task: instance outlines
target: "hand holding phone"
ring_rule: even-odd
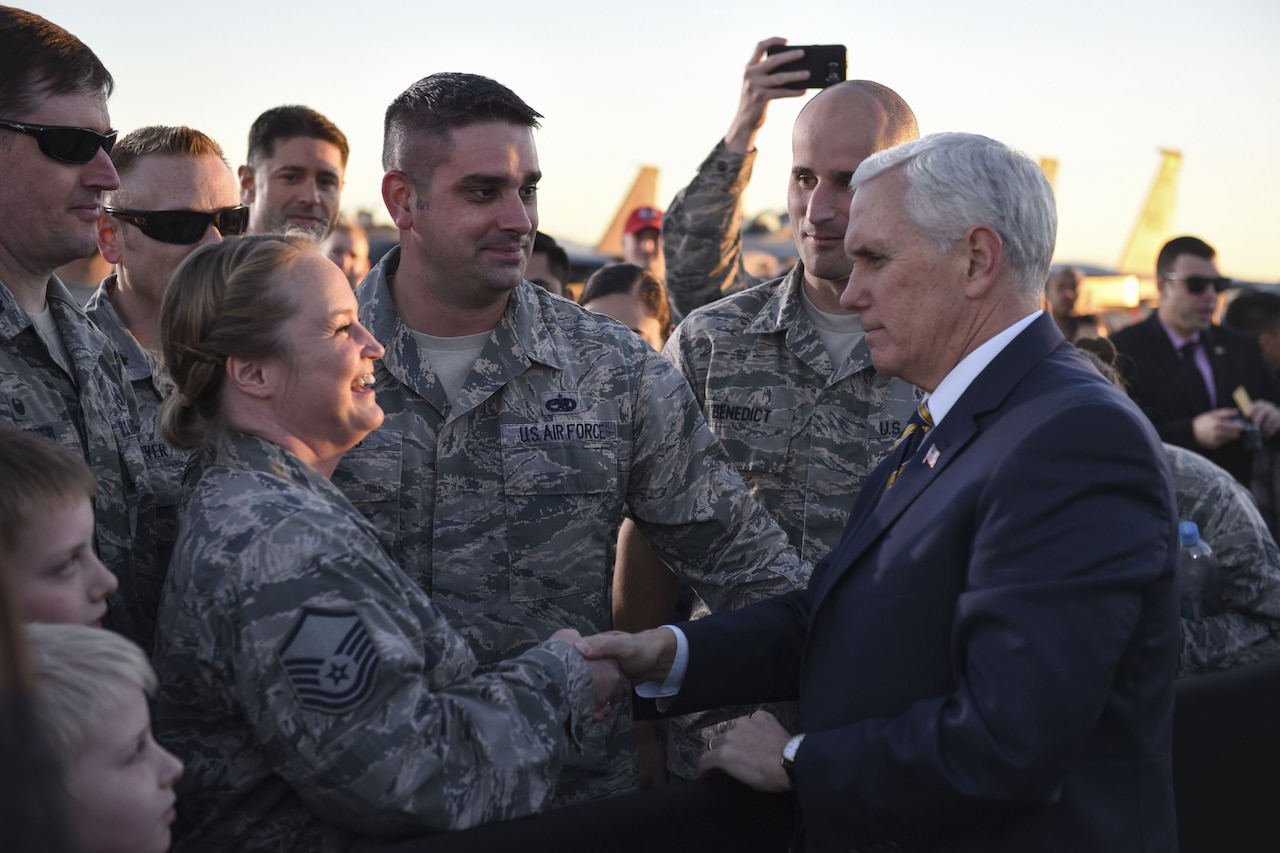
[[[813,88],[825,88],[845,80],[847,72],[847,48],[843,45],[776,45],[768,48],[766,53],[771,56],[778,53],[799,49],[804,50],[804,55],[801,59],[779,66],[774,73],[806,70],[810,73],[808,79],[785,84],[786,87],[801,90]]]

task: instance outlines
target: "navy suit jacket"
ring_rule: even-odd
[[[1238,439],[1211,451],[1195,442],[1192,425],[1195,416],[1215,408],[1236,408],[1231,395],[1237,387],[1244,386],[1253,399],[1264,399],[1280,405],[1280,381],[1267,365],[1254,338],[1230,329],[1213,326],[1201,332],[1201,338],[1209,358],[1217,397],[1211,401],[1201,375],[1193,362],[1180,358],[1154,312],[1146,320],[1117,332],[1112,339],[1119,354],[1117,366],[1128,385],[1130,395],[1152,422],[1163,440],[1199,453],[1231,473],[1238,480],[1248,486],[1252,473],[1252,456]]]
[[[842,543],[816,569],[808,589],[682,625],[689,639],[689,668],[671,714],[717,705],[799,697],[804,742],[797,757],[796,786],[809,850],[838,850],[893,839],[913,849],[1006,851],[1169,851],[1177,848],[1170,760],[1173,686],[1179,637],[1175,592],[1176,519],[1170,474],[1159,441],[1146,417],[1067,345],[1046,314],[1020,333],[971,384],[881,500],[887,464],[874,471],[853,509]]]

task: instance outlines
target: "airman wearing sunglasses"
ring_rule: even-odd
[[[1133,398],[1153,422],[1164,441],[1199,452],[1246,484],[1251,481],[1253,449],[1260,439],[1270,441],[1280,430],[1280,410],[1273,404],[1280,399],[1280,382],[1267,366],[1255,339],[1212,323],[1219,297],[1232,283],[1217,270],[1215,250],[1200,238],[1185,236],[1168,241],[1158,255],[1156,274],[1161,303],[1148,319],[1119,332],[1112,339],[1120,356],[1118,362]],[[1253,403],[1243,413],[1232,396],[1243,386]]]
[[[178,530],[176,509],[187,453],[170,447],[158,434],[157,419],[160,402],[168,392],[169,380],[159,362],[158,324],[160,305],[169,276],[179,263],[199,245],[244,233],[248,223],[248,208],[239,204],[239,187],[219,145],[205,134],[192,128],[152,126],[136,130],[119,140],[110,155],[120,177],[120,188],[104,194],[104,208],[98,219],[98,244],[104,258],[115,265],[115,272],[104,280],[86,306],[86,312],[107,335],[120,354],[139,406],[141,443],[148,475],[157,500],[158,537],[162,560],[165,564]]]
[[[109,155],[116,139],[106,105],[114,80],[96,55],[78,39],[59,26],[26,11],[0,5],[0,215],[0,420],[54,439],[84,455],[97,478],[95,543],[100,557],[119,580],[118,592],[108,600],[107,623],[149,650],[162,579],[156,552],[154,496],[146,479],[135,398],[123,375],[120,357],[102,332],[88,320],[53,271],[58,266],[90,255],[96,248],[100,196],[120,186]]]

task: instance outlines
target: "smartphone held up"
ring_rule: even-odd
[[[847,70],[847,48],[843,45],[776,45],[768,48],[766,52],[768,56],[798,49],[805,51],[802,58],[778,67],[775,72],[809,71],[808,79],[786,84],[787,88],[801,89],[824,88],[846,80]]]

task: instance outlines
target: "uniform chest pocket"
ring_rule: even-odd
[[[141,445],[149,482],[155,495],[157,506],[164,507],[176,506],[181,496],[181,485],[187,459],[187,453],[175,450],[162,441],[151,441]]]
[[[503,426],[503,459],[504,491],[509,496],[596,494],[616,491],[618,475],[617,429],[615,424],[566,423]]]
[[[402,471],[402,433],[397,430],[379,430],[372,433],[343,456],[332,480],[358,510],[378,528],[385,541],[393,540],[399,531],[399,511]]]
[[[778,408],[766,409],[711,401],[707,406],[708,424],[740,471],[775,474],[785,474],[790,470],[789,457],[792,420],[795,414],[791,410]]]
[[[573,441],[545,441],[547,424],[508,426],[503,445],[504,499],[508,541],[510,597],[518,603],[585,594],[601,606],[617,527],[607,520],[619,514],[618,440],[585,438],[579,441],[574,424],[553,425],[574,429]],[[521,436],[521,430],[543,430],[536,444],[527,431],[518,445],[505,440]]]

